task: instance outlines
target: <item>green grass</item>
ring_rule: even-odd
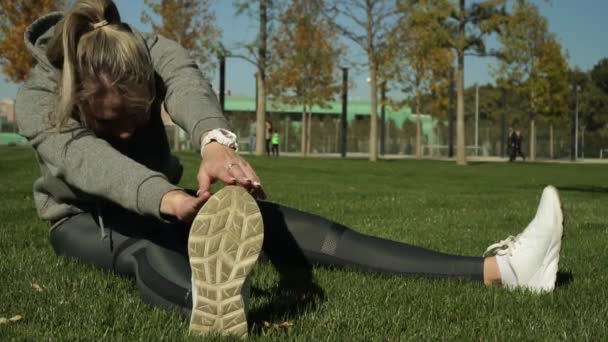
[[[316,269],[315,277],[323,295],[295,298],[277,292],[277,275],[270,265],[262,265],[256,272],[252,302],[253,340],[283,339],[336,341],[401,340],[506,340],[516,338],[527,340],[608,340],[608,292],[608,165],[535,164],[481,163],[458,168],[454,163],[430,161],[384,161],[373,163],[361,160],[291,159],[248,158],[262,179],[271,200],[324,216],[366,233],[407,242],[446,252],[467,255],[480,255],[490,243],[519,232],[533,216],[543,185],[554,184],[560,189],[567,222],[560,269],[572,278],[551,294],[537,296],[526,292],[484,287],[474,282],[379,276],[343,270]],[[31,194],[32,184],[39,174],[33,153],[28,149],[2,148],[0,154],[0,317],[24,316],[20,322],[0,325],[0,341],[36,341],[40,340],[83,341],[107,340],[176,341],[197,339],[188,337],[187,324],[177,314],[148,306],[141,301],[133,282],[54,255],[48,240],[48,225],[37,218]],[[186,168],[184,186],[194,187],[197,157],[185,154],[181,156]],[[265,327],[264,320],[272,323],[293,322],[287,331]],[[42,285],[43,292],[32,290],[32,283]]]

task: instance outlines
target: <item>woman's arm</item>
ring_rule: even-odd
[[[155,36],[149,35],[147,39],[155,70],[163,81],[166,88],[166,95],[164,101],[166,111],[176,123],[190,134],[193,146],[198,150],[200,148],[201,136],[206,131],[217,128],[228,128],[228,124],[223,114],[216,96],[213,92],[209,83],[205,78],[195,62],[189,55],[187,50],[177,43],[161,36]]]
[[[56,102],[56,95],[54,89],[54,74],[36,66],[32,71],[29,80],[18,90],[16,102],[16,115],[20,133],[28,139],[40,159],[48,168],[53,176],[60,178],[70,185],[87,193],[102,197],[140,214],[161,218],[160,207],[161,199],[167,192],[181,188],[171,184],[163,174],[153,171],[118,152],[104,140],[98,138],[71,118],[66,127],[59,132],[49,126],[48,115],[53,109]]]

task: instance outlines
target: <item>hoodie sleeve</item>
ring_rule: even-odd
[[[147,39],[155,70],[163,80],[167,91],[164,101],[166,111],[176,123],[190,134],[193,146],[198,150],[200,146],[200,135],[207,130],[218,128],[228,128],[228,124],[222,112],[221,107],[216,96],[213,92],[209,83],[205,78],[193,59],[189,55],[186,49],[177,43],[161,36],[152,36]]]
[[[48,168],[52,175],[63,180],[68,184],[87,193],[107,199],[139,214],[155,216],[160,219],[160,200],[166,192],[180,188],[171,184],[163,174],[151,170],[139,163],[123,155],[102,139],[97,138],[93,133],[82,127],[71,118],[66,128],[59,132],[49,127],[48,116],[56,104],[56,95],[53,90],[55,82],[54,73],[44,71],[38,64],[32,71],[27,82],[18,91],[16,101],[16,117],[21,135],[27,138],[41,160]]]

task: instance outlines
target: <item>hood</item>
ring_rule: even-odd
[[[25,31],[24,38],[26,47],[31,53],[36,62],[37,63],[44,67],[44,69],[51,70],[55,69],[46,56],[46,48],[49,41],[53,37],[55,25],[63,18],[63,12],[53,12],[38,19],[31,24]]]
[[[53,12],[34,21],[25,31],[24,38],[26,47],[31,53],[36,62],[42,66],[47,70],[57,70],[48,59],[46,53],[47,46],[51,38],[53,37],[56,24],[63,18],[64,14],[61,12]],[[134,35],[148,47],[152,45],[157,41],[155,35],[143,34],[130,25],[127,25]]]

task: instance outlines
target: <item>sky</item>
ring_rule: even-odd
[[[569,65],[588,71],[601,59],[608,56],[608,42],[605,35],[608,30],[608,21],[604,18],[608,10],[608,0],[553,0],[549,3],[543,0],[532,0],[539,6],[541,14],[548,18],[550,31],[556,34],[569,57]],[[230,50],[234,49],[239,43],[248,42],[256,35],[256,23],[245,15],[236,16],[231,0],[216,0],[214,7],[218,26],[223,30],[223,43]],[[226,68],[226,88],[234,95],[255,96],[254,66],[243,60],[228,58]],[[494,83],[488,67],[495,62],[489,58],[467,57],[465,61],[465,85]],[[115,0],[123,20],[143,31],[149,31],[149,27],[141,23],[140,18],[145,6],[143,0]],[[349,73],[354,86],[349,95],[350,99],[369,99],[369,85],[366,81],[367,71],[363,70],[357,71],[353,70]],[[14,98],[19,85],[8,82],[3,75],[0,75],[0,98]],[[216,90],[220,87],[216,71],[212,84]],[[355,45],[350,51],[361,56],[361,52]]]

